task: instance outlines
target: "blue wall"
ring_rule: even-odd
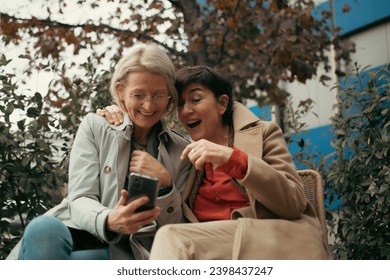
[[[335,25],[341,28],[340,35],[347,35],[350,33],[356,32],[360,30],[369,26],[385,20],[390,20],[390,0],[334,0]],[[327,1],[317,6],[316,10],[313,14],[315,17],[320,15],[320,12],[323,10],[330,11],[330,5],[329,1]],[[343,14],[343,7],[347,4],[350,8],[349,12]]]
[[[248,108],[258,117],[263,120],[267,121],[271,121],[272,119],[272,113],[271,106],[267,106],[261,107],[257,106],[253,106]]]

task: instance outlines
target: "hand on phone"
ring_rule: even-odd
[[[120,197],[117,204],[113,210],[109,213],[106,222],[106,230],[123,234],[131,234],[136,232],[145,225],[149,224],[153,222],[157,219],[160,214],[160,207],[155,207],[151,210],[139,212],[135,211],[143,205],[148,204],[149,198],[146,196],[142,196],[134,200],[130,203],[128,203],[128,198],[129,196],[128,191],[123,189],[120,194]]]

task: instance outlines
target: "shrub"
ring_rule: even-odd
[[[336,107],[337,111],[332,120],[335,135],[332,145],[336,150],[331,155],[332,161],[326,172],[326,182],[341,196],[342,204],[334,216],[332,228],[335,239],[332,249],[336,259],[390,259],[390,153],[390,83],[389,66],[381,68],[377,71],[365,71],[355,64],[355,71],[346,78],[343,84],[338,86],[339,94],[339,102]]]
[[[0,259],[4,258],[19,239],[25,226],[32,218],[45,212],[53,203],[53,197],[64,184],[66,177],[66,162],[60,157],[56,159],[56,153],[62,148],[56,145],[62,134],[58,130],[58,123],[54,117],[45,110],[43,96],[37,92],[33,94],[29,92],[24,93],[19,91],[13,75],[5,72],[5,66],[10,62],[3,54],[0,58],[0,143],[0,238],[1,248]],[[19,115],[16,122],[15,114]]]
[[[38,92],[34,93],[20,90],[18,86],[19,82],[16,77],[5,70],[10,61],[3,54],[0,58],[0,203],[0,259],[4,259],[13,247],[20,239],[27,224],[35,217],[42,214],[54,205],[58,204],[67,191],[66,185],[68,173],[68,161],[72,141],[81,119],[89,111],[95,111],[97,106],[103,106],[110,103],[110,95],[107,89],[107,85],[110,79],[110,71],[104,71],[98,75],[90,60],[82,65],[88,84],[82,83],[76,77],[72,80],[68,79],[59,73],[56,80],[51,81],[51,87],[45,96]],[[60,84],[67,85],[66,92],[61,92],[55,88]]]
[[[317,117],[319,116],[313,111],[314,104],[312,99],[309,99],[301,101],[295,110],[292,104],[292,98],[291,96],[287,98],[283,108],[283,128],[284,137],[292,156],[294,162],[298,169],[309,169],[318,170],[321,165],[321,159],[324,155],[315,149],[309,139],[307,130],[308,126],[303,119],[305,117],[310,113]]]

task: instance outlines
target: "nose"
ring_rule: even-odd
[[[146,95],[144,103],[145,101],[145,103],[149,102],[153,103],[153,97],[148,95]]]
[[[184,103],[178,110],[179,114],[184,115],[185,115],[189,114],[193,112],[193,108],[191,104],[188,102],[184,102]]]
[[[151,97],[150,96],[146,96],[145,102],[142,105],[143,107],[147,109],[148,108],[153,108],[154,104],[154,103]]]

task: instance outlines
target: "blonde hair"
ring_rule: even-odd
[[[112,78],[110,88],[111,94],[115,101],[122,110],[124,109],[122,103],[119,98],[118,89],[118,85],[125,85],[127,81],[129,74],[142,71],[150,71],[162,75],[166,79],[168,86],[168,91],[171,97],[167,106],[166,114],[172,113],[177,106],[178,100],[178,94],[175,85],[175,69],[172,62],[166,53],[155,44],[137,43],[130,48],[128,53],[118,61],[117,65]]]

